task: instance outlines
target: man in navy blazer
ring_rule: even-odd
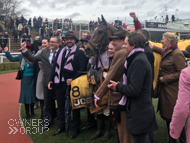
[[[65,120],[65,114],[64,110],[65,102],[65,96],[67,88],[71,89],[70,88],[71,82],[75,79],[81,75],[78,71],[86,71],[87,59],[83,51],[79,50],[76,45],[75,43],[79,41],[78,40],[75,35],[73,31],[68,31],[65,37],[65,42],[66,46],[62,49],[61,49],[57,55],[53,66],[49,84],[48,83],[48,88],[51,89],[51,85],[53,84],[53,89],[54,87],[58,94],[56,95],[57,99],[58,107],[58,114],[59,120]],[[80,109],[74,109],[73,112],[73,120],[72,124],[73,126],[72,128],[73,132],[71,136],[71,140],[72,139],[77,137],[79,133],[80,119]],[[59,129],[53,134],[56,135],[64,131],[64,129]]]

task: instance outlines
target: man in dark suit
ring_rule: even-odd
[[[65,37],[65,42],[66,46],[60,51],[59,55],[57,55],[52,71],[50,81],[47,88],[52,89],[50,86],[53,82],[54,84],[53,88],[57,91],[56,94],[58,106],[58,114],[59,120],[61,120],[65,121],[65,116],[64,110],[65,98],[66,90],[71,87],[70,86],[72,81],[81,75],[78,71],[86,71],[87,59],[83,51],[78,49],[75,43],[78,41],[73,31],[68,31]],[[73,130],[71,137],[71,139],[75,138],[77,137],[79,133],[80,119],[80,109],[74,109],[73,112],[72,131]],[[59,129],[53,134],[55,135],[60,134],[58,133],[65,131],[59,127]]]
[[[42,79],[44,87],[44,106],[43,121],[44,121],[43,125],[44,125],[42,129],[44,131],[48,129],[53,123],[53,115],[52,117],[54,110],[55,106],[55,102],[54,101],[55,97],[52,95],[55,95],[55,91],[54,90],[50,90],[48,89],[49,77],[50,77],[52,68],[53,62],[57,53],[58,53],[60,40],[58,37],[52,37],[50,40],[50,49],[43,49],[41,53],[35,56],[31,56],[28,51],[27,52],[25,46],[23,46],[24,42],[21,46],[22,51],[24,52],[21,54],[31,62],[36,62],[41,61],[42,63],[43,69],[42,67],[43,73],[43,79]]]

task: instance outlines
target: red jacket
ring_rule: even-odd
[[[142,29],[141,23],[140,23],[138,19],[133,21],[134,22],[135,30]]]

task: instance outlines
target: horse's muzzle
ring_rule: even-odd
[[[87,47],[88,48],[85,48],[86,55],[93,56],[94,56],[94,52],[91,48]]]

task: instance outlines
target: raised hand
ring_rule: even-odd
[[[129,14],[132,18],[136,19],[137,18],[135,12],[130,12],[130,14]]]
[[[8,47],[5,47],[4,50],[6,53],[8,51]]]
[[[26,42],[23,42],[21,45],[21,49],[22,51],[26,50]]]
[[[58,34],[62,33],[62,30],[61,29],[57,29],[56,33]]]

